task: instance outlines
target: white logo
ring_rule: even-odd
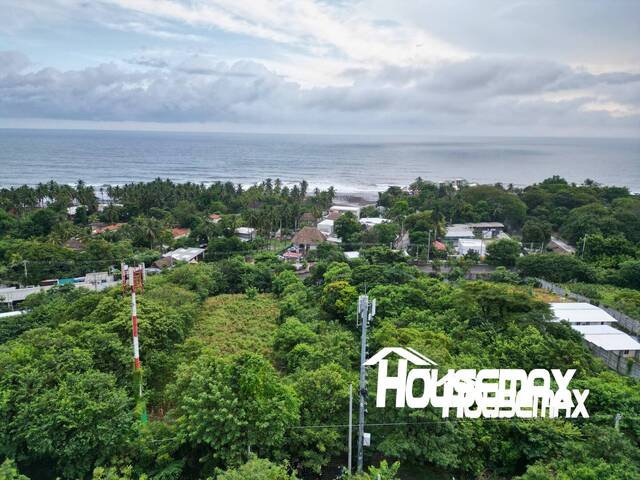
[[[478,371],[474,369],[450,370],[439,379],[437,364],[412,348],[385,347],[365,362],[365,366],[378,365],[378,374],[376,407],[385,407],[387,391],[395,391],[395,407],[426,408],[429,404],[442,410],[442,417],[449,417],[451,408],[455,410],[456,418],[529,418],[544,417],[555,418],[562,416],[568,418],[589,417],[584,403],[590,390],[568,389],[576,370],[570,369],[563,373],[558,369],[535,369],[528,373],[521,369],[486,369]],[[388,376],[389,362],[386,357],[393,353],[399,357],[396,376]],[[416,367],[427,367],[407,369],[409,362]],[[557,387],[553,390],[552,379]]]

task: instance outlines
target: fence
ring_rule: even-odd
[[[561,296],[566,296],[579,302],[584,302],[593,304],[598,306],[615,318],[622,329],[634,335],[640,335],[640,322],[617,310],[600,304],[599,302],[579,294],[571,292],[555,284],[542,279],[536,278],[535,280],[544,288]]]
[[[549,291],[561,296],[566,296],[576,301],[594,304],[608,313],[618,321],[618,325],[628,332],[636,335],[640,335],[640,322],[612,308],[603,306],[598,302],[579,294],[571,292],[557,285],[542,279],[536,278],[535,280],[544,288]],[[587,342],[588,346],[593,353],[603,359],[608,367],[623,375],[628,375],[635,378],[640,378],[640,364],[636,361],[623,356],[620,352],[607,351],[597,346]]]

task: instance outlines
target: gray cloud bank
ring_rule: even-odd
[[[240,131],[243,124],[259,124],[282,128],[303,124],[311,129],[338,130],[349,128],[361,131],[422,132],[437,130],[454,134],[520,132],[609,135],[637,135],[640,130],[640,75],[626,72],[593,74],[558,63],[521,58],[478,57],[411,67],[388,66],[379,68],[346,70],[343,75],[349,86],[304,88],[255,62],[241,61],[230,63],[214,61],[205,56],[192,56],[174,64],[162,58],[143,57],[76,70],[61,71],[54,68],[35,68],[26,56],[18,52],[0,52],[0,119],[23,119],[27,118],[76,120],[96,122],[192,122],[237,124]]]

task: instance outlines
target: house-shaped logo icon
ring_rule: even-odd
[[[417,366],[436,366],[437,364],[430,359],[408,346],[407,349],[400,347],[385,347],[370,358],[363,364],[366,366],[372,366],[377,364],[389,355],[393,353],[405,360]]]

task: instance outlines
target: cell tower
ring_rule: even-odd
[[[376,312],[376,300],[369,301],[368,295],[360,295],[358,301],[358,311],[357,322],[361,328],[360,374],[359,379],[359,409],[358,432],[357,459],[357,472],[362,474],[364,459],[364,446],[370,446],[370,434],[364,431],[365,425],[365,416],[367,412],[366,404],[368,392],[367,387],[367,376],[365,362],[368,356],[367,339],[367,327],[372,322]]]
[[[142,387],[140,353],[139,345],[138,332],[137,304],[136,295],[144,292],[144,282],[146,278],[146,272],[144,264],[139,265],[136,267],[123,264],[121,264],[122,280],[122,286],[123,296],[130,292],[131,296],[131,316],[132,326],[133,348],[134,370],[134,379],[137,384],[139,397],[142,397]]]

